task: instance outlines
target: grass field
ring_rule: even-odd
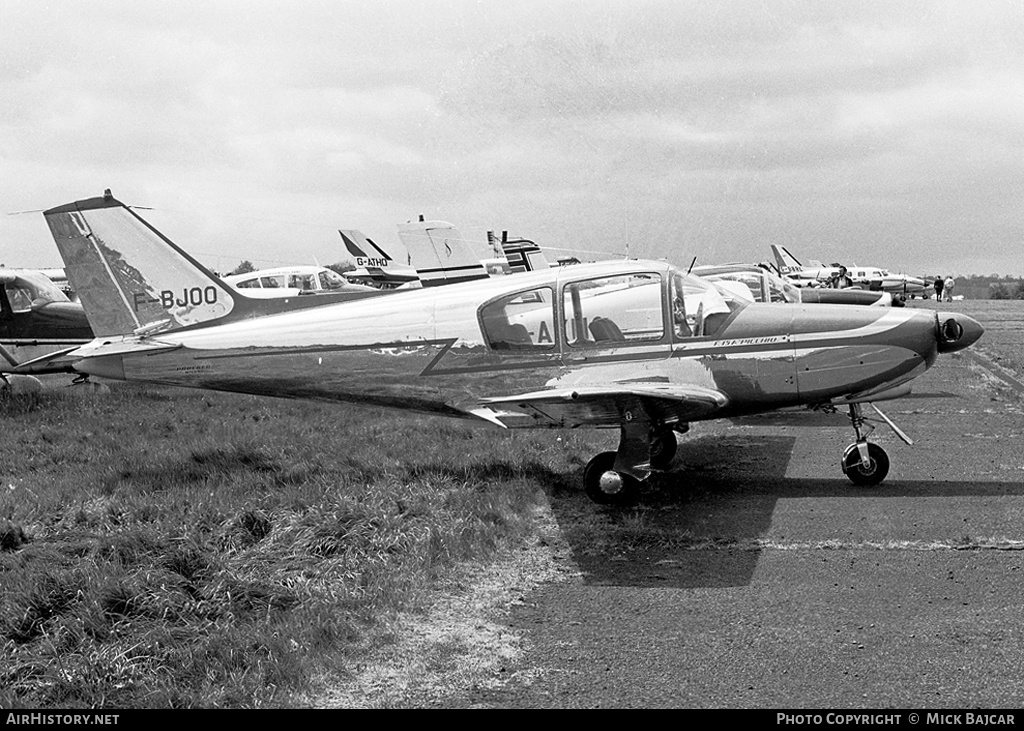
[[[38,399],[0,402],[3,437],[0,459],[0,707],[68,708],[97,707],[283,707],[317,691],[318,678],[344,683],[346,670],[391,638],[390,625],[397,613],[421,610],[431,589],[465,561],[485,560],[504,547],[521,543],[535,531],[532,517],[551,491],[574,489],[581,463],[608,434],[543,432],[512,433],[462,422],[369,409],[113,383],[107,393],[57,386]]]
[[[678,531],[662,531],[648,517],[657,512],[659,485],[673,505],[700,490],[699,464],[681,476],[652,481],[647,511],[601,511],[579,495],[582,462],[616,443],[615,431],[503,431],[453,420],[382,410],[116,383],[101,394],[56,379],[38,399],[0,400],[0,708],[284,707],[344,696],[346,684],[359,685],[352,671],[396,642],[395,627],[402,617],[425,610],[437,590],[467,565],[486,561],[535,538],[538,514],[553,499],[559,506],[559,528],[585,560],[589,552],[679,538]],[[965,302],[942,307],[976,316],[1001,340],[997,351],[983,337],[976,349],[1017,374],[1024,370],[1024,311],[1018,302]],[[725,427],[712,421],[698,430],[706,437]],[[728,454],[733,469],[746,457]]]

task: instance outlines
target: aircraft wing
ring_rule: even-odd
[[[473,415],[504,426],[515,426],[524,423],[524,419],[547,422],[552,427],[602,426],[617,426],[625,420],[642,417],[653,423],[665,425],[707,418],[728,404],[728,397],[720,391],[700,386],[663,383],[646,383],[642,384],[613,384],[598,386],[584,386],[544,390],[510,396],[485,399],[481,408],[472,411]]]

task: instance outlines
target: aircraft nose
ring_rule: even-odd
[[[957,351],[970,346],[980,338],[984,331],[983,326],[978,322],[969,316],[957,314],[937,314],[937,329],[938,353],[947,353]]]

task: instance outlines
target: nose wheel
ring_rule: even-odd
[[[854,484],[862,486],[873,486],[882,482],[888,473],[890,464],[888,455],[881,446],[867,441],[867,436],[875,429],[872,420],[865,416],[860,403],[851,403],[849,414],[856,436],[856,441],[846,449],[842,461],[843,472]],[[874,405],[870,404],[882,423],[886,424],[903,441],[909,445],[914,442]]]
[[[876,444],[863,441],[849,446],[843,456],[842,467],[843,471],[854,484],[862,486],[874,486],[882,482],[888,473],[889,469],[889,457],[883,448]]]

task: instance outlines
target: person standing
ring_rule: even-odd
[[[853,287],[853,280],[848,276],[846,266],[840,266],[838,272],[830,278],[828,286],[831,288],[839,289]]]
[[[944,281],[940,274],[935,278],[933,286],[935,293],[935,298],[936,302],[940,302],[942,299],[942,295],[944,287]]]
[[[943,290],[946,302],[953,302],[953,291],[956,284],[954,279],[951,274],[945,279]]]

